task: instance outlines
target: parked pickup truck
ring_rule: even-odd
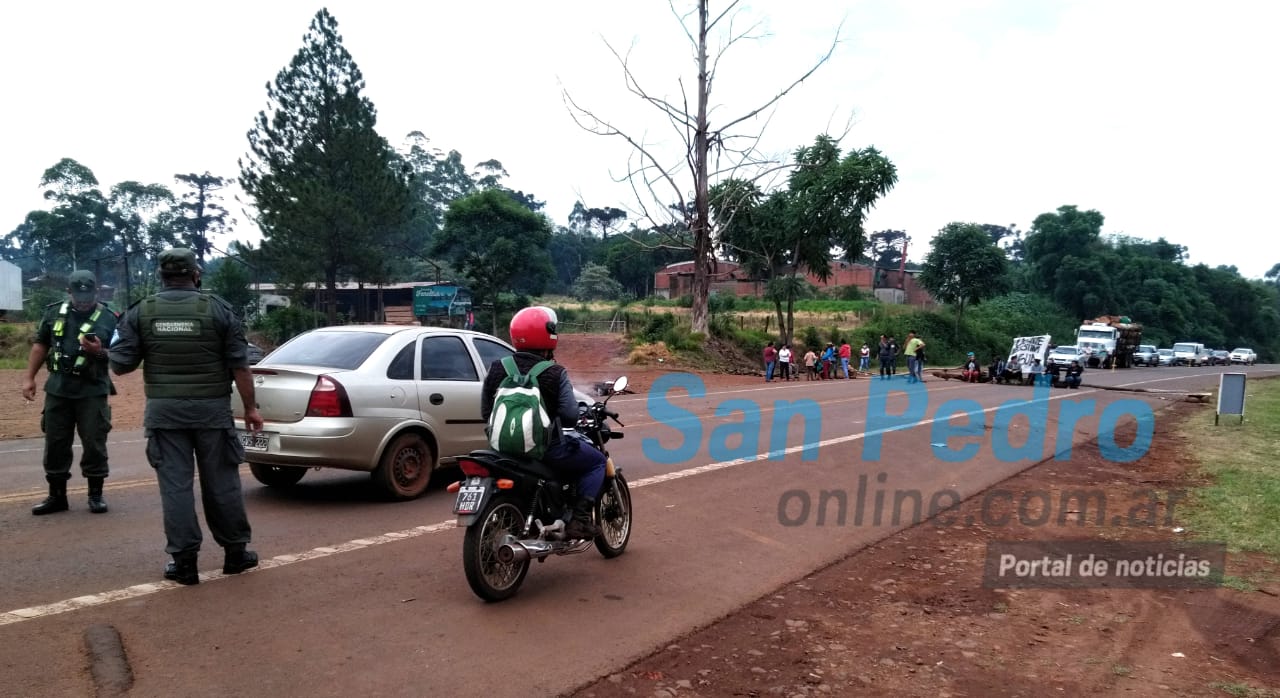
[[[1253,350],[1248,348],[1236,348],[1229,354],[1229,360],[1231,364],[1242,364],[1251,365],[1256,362],[1257,356]]]
[[[1140,345],[1135,352],[1133,356],[1132,362],[1134,366],[1149,366],[1158,367],[1160,364],[1158,348],[1154,345]]]

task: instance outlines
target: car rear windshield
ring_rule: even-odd
[[[1194,353],[1196,350],[1196,345],[1187,343],[1182,343],[1173,345],[1173,349],[1175,352],[1179,352]]]
[[[335,332],[315,331],[299,336],[275,351],[270,363],[353,370],[361,365],[381,343],[387,339],[388,335],[381,333],[359,332]]]

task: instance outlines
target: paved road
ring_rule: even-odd
[[[295,491],[284,493],[259,486],[246,472],[246,493],[262,568],[235,578],[219,576],[217,547],[208,542],[205,583],[188,589],[160,581],[163,542],[157,496],[137,431],[113,434],[109,515],[89,515],[83,503],[83,481],[73,479],[73,512],[38,518],[28,512],[43,490],[37,441],[0,442],[0,695],[84,695],[93,691],[83,652],[85,628],[106,623],[120,632],[134,676],[134,695],[461,695],[520,696],[556,694],[613,671],[680,635],[909,524],[872,520],[877,491],[891,502],[897,489],[920,492],[926,505],[935,493],[972,494],[1098,433],[1100,416],[1130,434],[1143,404],[1158,412],[1174,396],[1097,390],[1053,390],[1045,401],[1027,404],[1031,389],[931,381],[912,398],[899,380],[745,385],[691,397],[683,387],[669,391],[665,414],[654,395],[628,396],[612,401],[629,428],[612,451],[634,486],[636,526],[628,554],[609,562],[592,553],[535,564],[518,597],[504,604],[484,605],[469,592],[460,567],[461,532],[451,526],[451,498],[438,489],[414,503],[381,503],[365,475],[325,471],[309,474]],[[1221,369],[1162,369],[1088,373],[1090,383],[1181,390],[1214,389]],[[1015,459],[1005,451],[1021,444],[1033,423],[1046,426],[1044,446]],[[957,406],[981,426],[965,432]],[[1034,413],[1005,420],[1016,402]],[[848,499],[847,517],[836,521],[840,493]],[[1250,375],[1275,375],[1277,366],[1247,368]],[[854,521],[857,500],[867,503],[863,522]],[[1115,447],[1132,449],[1131,436],[1121,436]],[[830,505],[820,526],[818,502]],[[880,440],[878,460],[866,448]],[[822,415],[806,423],[806,408]],[[775,458],[759,457],[785,444]]]

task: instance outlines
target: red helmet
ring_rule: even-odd
[[[544,306],[531,306],[518,311],[510,322],[510,335],[512,343],[517,351],[538,350],[555,350],[558,341],[556,332],[557,316],[551,308]]]

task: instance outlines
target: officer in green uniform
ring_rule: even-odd
[[[110,348],[110,367],[119,375],[143,366],[146,401],[144,420],[147,459],[156,471],[161,496],[167,553],[173,557],[164,570],[164,578],[187,585],[199,583],[198,554],[203,540],[194,502],[193,479],[198,467],[204,516],[215,541],[224,548],[223,574],[236,574],[257,566],[258,554],[246,548],[252,534],[244,505],[239,468],[245,453],[238,439],[230,403],[231,385],[233,380],[244,403],[246,427],[259,432],[263,423],[255,402],[253,379],[248,363],[248,347],[240,319],[228,302],[199,290],[201,270],[191,249],[171,248],[158,256],[162,291],[132,305],[121,320]]]
[[[103,483],[108,474],[107,436],[111,429],[111,411],[107,396],[114,392],[107,366],[107,345],[115,330],[118,317],[111,309],[97,300],[97,282],[92,272],[78,269],[69,276],[69,299],[46,306],[31,349],[23,385],[23,397],[29,401],[35,400],[37,375],[42,364],[48,367],[41,427],[45,434],[44,468],[49,487],[49,496],[32,509],[35,516],[68,510],[67,485],[71,475],[73,440],[78,431],[82,447],[81,472],[88,482],[88,503],[91,513],[103,513],[109,511],[103,496]]]

